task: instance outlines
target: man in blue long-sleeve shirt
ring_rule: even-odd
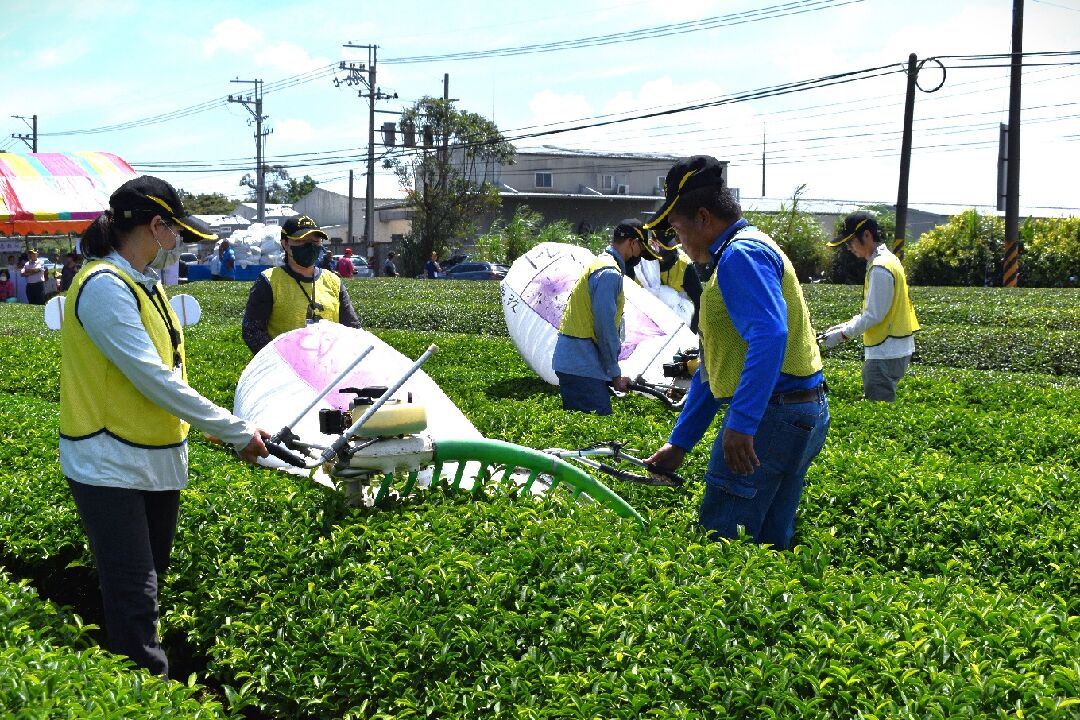
[[[699,326],[703,357],[669,441],[646,461],[673,471],[703,436],[720,407],[728,404],[720,433],[713,443],[698,519],[712,536],[736,538],[742,529],[753,541],[782,549],[790,546],[794,533],[795,516],[809,465],[823,447],[830,419],[820,356],[802,292],[790,260],[772,240],[741,217],[741,208],[725,184],[723,167],[714,157],[697,156],[677,162],[666,177],[666,200],[649,225],[668,220],[691,259],[709,265],[712,275],[703,282]]]
[[[614,230],[612,244],[599,254],[580,277],[570,294],[560,326],[552,363],[558,379],[564,409],[611,415],[612,410],[608,388],[609,382],[617,391],[626,392],[630,379],[622,373],[618,361],[623,335],[622,315],[624,302],[623,281],[626,269],[639,261],[646,236],[641,220],[623,220]]]

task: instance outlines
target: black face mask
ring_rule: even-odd
[[[290,250],[292,258],[297,265],[305,268],[309,268],[315,265],[322,253],[322,246],[313,244],[302,244],[300,245],[290,245]]]
[[[635,268],[639,264],[641,260],[641,255],[626,260],[626,266],[628,270]]]

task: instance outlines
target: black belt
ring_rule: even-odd
[[[791,404],[817,401],[821,401],[825,399],[827,392],[827,386],[824,382],[814,388],[806,390],[795,390],[786,392],[774,393],[770,398],[769,402],[772,404]]]

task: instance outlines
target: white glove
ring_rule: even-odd
[[[824,333],[823,342],[826,349],[832,349],[847,339],[840,326],[835,326]]]

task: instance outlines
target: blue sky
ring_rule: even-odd
[[[491,117],[508,136],[692,106],[791,83],[878,67],[880,76],[810,90],[522,140],[519,151],[550,146],[612,152],[708,153],[731,161],[731,184],[740,188],[746,207],[761,193],[761,143],[765,136],[767,197],[785,197],[804,184],[809,198],[892,202],[896,201],[905,80],[894,68],[914,52],[920,57],[1009,53],[1012,0],[684,0],[678,3],[592,0],[413,2],[241,2],[109,0],[5,0],[0,49],[7,90],[0,120],[0,150],[27,151],[11,134],[29,131],[14,115],[39,115],[39,151],[107,150],[194,193],[216,191],[240,197],[239,180],[253,161],[254,139],[247,109],[221,100],[251,87],[230,80],[264,79],[269,161],[290,163],[292,176],[309,174],[328,189],[345,193],[349,169],[356,171],[356,194],[363,194],[368,111],[356,88],[334,87],[332,65],[367,54],[342,48],[346,43],[378,45],[378,86],[400,98],[378,103],[379,110],[398,111],[424,95],[441,96],[444,72],[460,108]],[[943,59],[949,67],[940,91],[916,95],[910,203],[993,204],[999,122],[1007,122],[1008,67],[965,67],[1008,62]],[[1022,206],[1080,208],[1080,64],[1032,66],[1024,74],[1021,186]],[[1080,0],[1026,0],[1024,51],[1080,51]],[[580,40],[598,38],[582,47],[505,55],[494,50]],[[389,198],[399,191],[393,175],[379,170],[376,195]],[[943,78],[939,68],[927,62],[919,82],[929,90]],[[1080,62],[1078,57],[1032,58],[1031,62]],[[175,172],[184,163],[197,164],[200,172]],[[456,60],[448,56],[465,51],[480,57]],[[377,114],[376,126],[395,117]]]

